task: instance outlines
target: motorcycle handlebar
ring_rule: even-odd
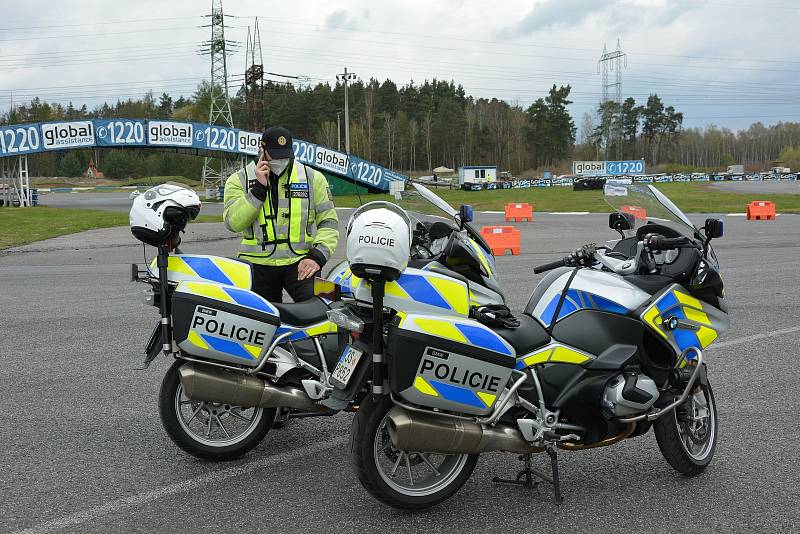
[[[688,237],[667,238],[661,235],[652,235],[647,237],[646,244],[649,249],[653,251],[661,251],[670,250],[687,246],[687,245],[691,245],[691,241]]]
[[[538,274],[560,267],[567,266],[567,258],[563,258],[563,259],[553,262],[535,267],[534,269],[534,273]]]

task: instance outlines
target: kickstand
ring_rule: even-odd
[[[553,485],[554,493],[554,502],[559,505],[563,500],[560,490],[560,482],[558,469],[557,452],[552,446],[548,446],[546,450],[551,460],[552,478],[539,471],[532,468],[532,453],[527,453],[519,456],[519,459],[524,462],[524,468],[518,472],[514,479],[505,479],[498,477],[493,478],[493,483],[500,483],[518,485],[528,489],[537,489],[539,485],[540,481],[534,481],[534,476]]]

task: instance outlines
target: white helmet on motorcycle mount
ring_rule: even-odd
[[[381,279],[385,281],[392,281],[397,279],[407,266],[410,255],[411,233],[411,221],[406,212],[398,206],[389,202],[375,201],[366,204],[355,211],[348,222],[347,231],[347,248],[346,253],[350,268],[354,275],[367,279]]]
[[[135,198],[130,211],[129,218],[131,231],[134,237],[147,244],[157,247],[169,242],[174,248],[179,242],[179,232],[184,230],[189,221],[195,219],[200,211],[201,203],[197,193],[192,190],[174,184],[163,184],[149,189]]]

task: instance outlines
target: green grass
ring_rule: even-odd
[[[535,212],[558,212],[571,211],[610,212],[611,208],[605,203],[601,190],[573,191],[571,187],[553,187],[521,189],[480,191],[474,192],[458,190],[437,190],[436,193],[456,209],[462,204],[471,204],[476,211],[503,211],[505,204],[513,202],[526,202],[532,204]],[[704,183],[677,183],[673,184],[657,184],[657,188],[685,212],[716,213],[744,213],[749,202],[755,200],[770,200],[776,203],[778,213],[800,213],[800,194],[754,194],[723,191]],[[356,207],[362,204],[357,196],[337,196],[334,200],[338,207]],[[435,213],[428,208],[429,204],[420,198],[407,202],[404,198],[403,205],[417,211]],[[363,202],[378,200],[394,201],[390,195],[371,195],[361,195]]]
[[[31,208],[0,208],[0,250],[50,238],[95,229],[129,225],[128,214],[124,212],[63,208],[43,207]],[[221,216],[199,216],[196,222],[221,222]]]

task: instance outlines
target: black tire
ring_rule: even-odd
[[[478,459],[479,454],[471,454],[440,456],[451,460],[456,467],[445,478],[448,483],[425,495],[411,495],[400,491],[390,486],[381,474],[381,470],[377,463],[376,440],[381,439],[378,432],[385,417],[394,404],[388,396],[378,396],[368,395],[361,404],[352,424],[351,435],[351,462],[363,487],[376,499],[395,508],[411,510],[425,509],[436,505],[446,500],[456,493],[472,474]],[[423,455],[417,452],[408,453],[409,471],[412,456],[417,455],[421,461]],[[423,465],[420,461],[414,465]]]
[[[688,477],[700,475],[710,463],[713,458],[718,438],[718,423],[716,405],[712,389],[710,385],[698,387],[707,404],[710,420],[705,423],[705,439],[697,441],[697,433],[687,429],[688,424],[687,417],[688,411],[692,410],[692,393],[687,399],[685,403],[669,413],[656,420],[653,425],[654,431],[659,448],[667,462],[678,472]],[[688,450],[697,445],[702,448],[693,454]],[[687,445],[688,440],[692,445]]]
[[[198,436],[187,430],[188,424],[178,420],[182,416],[178,413],[179,393],[181,386],[178,369],[186,362],[177,360],[168,370],[162,382],[159,397],[159,409],[162,425],[173,442],[186,452],[198,458],[213,461],[227,461],[237,459],[259,444],[270,429],[275,418],[275,409],[254,408],[252,418],[257,420],[245,428],[246,432],[241,437],[237,437],[234,443],[228,444],[221,440],[219,445],[210,445],[202,442],[202,437]],[[229,411],[237,408],[228,406]],[[210,416],[210,411],[206,411]]]

